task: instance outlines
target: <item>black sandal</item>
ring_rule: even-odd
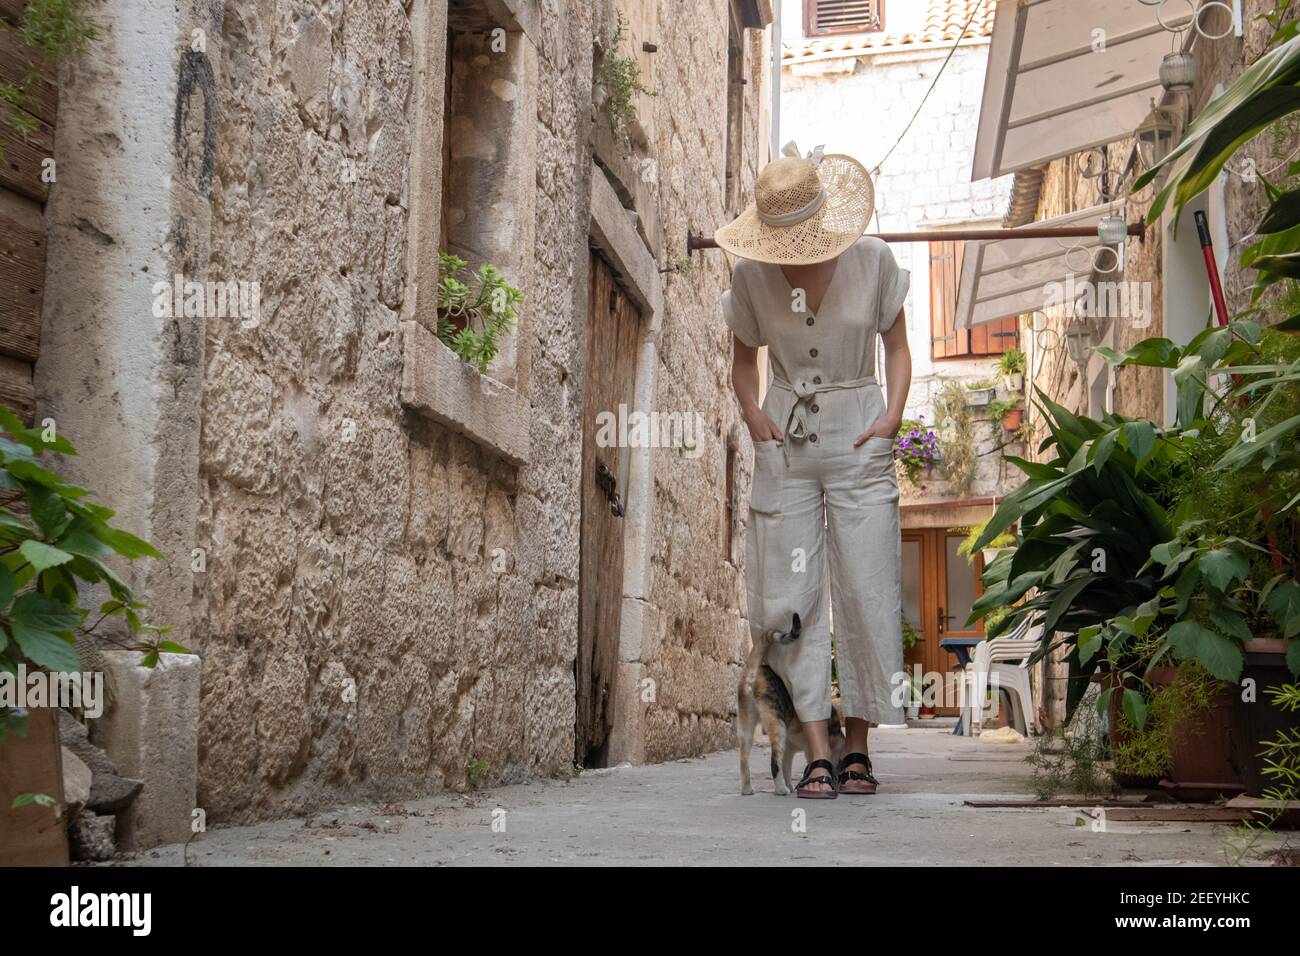
[[[795,788],[797,797],[807,799],[835,799],[838,795],[834,787],[834,780],[828,773],[813,777],[813,770],[822,768],[833,773],[834,768],[830,761],[823,759],[811,761],[806,767],[803,776]],[[804,790],[813,783],[827,785],[832,789],[822,791]]]
[[[866,754],[854,752],[846,755],[840,760],[839,785],[839,791],[846,794],[859,795],[873,795],[877,792],[878,781],[872,774],[872,768],[870,760]],[[861,764],[867,768],[866,774],[860,771],[846,769],[853,764]]]

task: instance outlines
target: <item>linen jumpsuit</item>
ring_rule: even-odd
[[[778,265],[738,259],[730,287],[722,299],[725,321],[738,340],[751,347],[768,346],[770,385],[762,407],[783,432],[784,442],[757,442],[749,514],[746,579],[749,617],[753,637],[789,629],[794,611],[801,616],[802,632],[797,642],[769,647],[767,661],[789,688],[800,721],[825,720],[831,716],[831,640],[828,596],[833,599],[835,659],[844,715],[881,723],[903,723],[901,694],[892,693],[902,675],[899,495],[891,437],[872,437],[855,449],[852,441],[887,410],[874,373],[877,335],[890,329],[905,301],[910,281],[909,271],[899,268],[886,242],[864,236],[842,254],[817,312],[794,310],[800,301]]]

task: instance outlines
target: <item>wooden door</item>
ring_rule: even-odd
[[[956,659],[938,643],[946,637],[982,637],[982,623],[970,628],[965,623],[974,600],[983,590],[978,578],[983,569],[982,558],[977,555],[973,565],[955,551],[965,536],[965,532],[953,529],[910,529],[902,532],[903,546],[903,614],[920,633],[920,641],[905,655],[907,670],[912,673],[918,664],[923,675],[935,674],[948,675],[952,669]],[[957,707],[937,707],[934,712],[941,716],[957,716]]]
[[[623,584],[624,526],[619,508],[626,509],[629,456],[620,435],[615,442],[599,441],[603,413],[621,421],[620,404],[632,410],[639,317],[634,305],[616,283],[612,268],[595,252],[590,258],[586,378],[583,402],[578,653],[575,665],[576,704],[575,763],[586,768],[606,765],[617,674]]]

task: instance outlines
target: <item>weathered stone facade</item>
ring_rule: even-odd
[[[264,818],[355,798],[392,797],[570,771],[574,758],[574,663],[578,629],[581,432],[593,194],[623,197],[604,233],[634,236],[624,277],[645,318],[637,365],[638,407],[699,413],[707,424],[702,455],[649,451],[625,579],[617,759],[661,760],[731,745],[735,679],[746,644],[739,526],[728,532],[728,447],[737,463],[732,495],[743,501],[749,445],[729,388],[730,342],[717,310],[730,271],[721,254],[695,255],[693,271],[658,273],[685,253],[687,230],[708,233],[727,218],[728,38],[733,5],[591,0],[453,2],[442,0],[188,3],[123,0],[105,5],[103,67],[65,77],[67,88],[88,95],[60,124],[60,142],[111,172],[147,163],[173,191],[142,218],[158,188],[128,182],[105,201],[68,182],[55,221],[66,243],[51,245],[51,288],[47,328],[86,307],[78,341],[53,345],[38,378],[38,403],[83,450],[73,473],[121,509],[127,527],[158,542],[167,560],[134,578],[154,617],[203,658],[198,797],[210,820]],[[501,266],[526,295],[517,333],[485,380],[456,385],[432,335],[439,237]],[[630,22],[652,95],[638,98],[649,140],[611,152],[593,107],[593,62],[621,12]],[[215,317],[149,318],[150,285],[179,271],[188,279],[254,280],[261,285],[257,322]],[[767,30],[741,30],[740,164],[740,199],[766,154]],[[79,261],[86,218],[111,239],[92,266],[121,294],[95,304],[95,282],[60,274]],[[142,450],[148,475],[118,474],[116,441]],[[139,94],[161,102],[146,138],[128,109]],[[442,164],[451,163],[454,202],[442,208]],[[473,31],[506,30],[504,53]],[[474,178],[476,161],[507,174]]]

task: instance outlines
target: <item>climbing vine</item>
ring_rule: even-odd
[[[946,478],[951,484],[953,491],[958,497],[969,493],[974,483],[977,459],[974,435],[974,418],[967,404],[966,389],[954,382],[949,382],[934,402],[934,413],[939,426],[938,431]]]

